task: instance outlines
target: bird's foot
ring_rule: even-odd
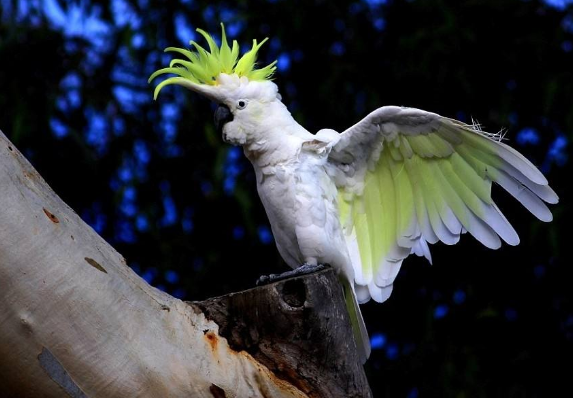
[[[315,265],[306,263],[295,269],[279,274],[264,275],[259,278],[256,283],[257,286],[260,286],[291,278],[303,275],[309,274],[320,271],[326,268],[328,266],[324,264],[319,264]]]

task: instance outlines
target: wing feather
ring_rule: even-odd
[[[498,136],[488,134],[476,127],[413,108],[381,107],[341,134],[329,154],[329,165],[333,168],[338,186],[341,221],[347,235],[347,243],[354,267],[360,302],[365,302],[370,297],[377,301],[384,301],[389,297],[394,281],[405,258],[412,253],[432,261],[428,243],[455,244],[466,231],[487,247],[494,249],[501,247],[501,239],[512,246],[519,243],[519,236],[491,198],[491,187],[493,182],[505,189],[541,221],[551,221],[552,215],[544,202],[557,204],[558,198],[541,172],[520,153],[500,141]]]

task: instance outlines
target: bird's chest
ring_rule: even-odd
[[[291,266],[300,265],[301,261],[308,261],[309,257],[320,258],[316,251],[322,252],[330,245],[330,241],[338,237],[339,222],[336,200],[337,192],[333,182],[326,172],[323,164],[316,160],[302,157],[295,163],[276,166],[272,169],[258,170],[258,192],[267,214],[279,251]]]
[[[259,171],[260,175],[258,179],[258,192],[272,223],[279,223],[284,228],[305,223],[304,217],[300,218],[302,214],[306,214],[311,222],[324,222],[329,209],[336,199],[336,188],[321,163],[307,161],[275,166],[264,171]]]

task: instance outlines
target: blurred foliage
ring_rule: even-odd
[[[198,300],[250,287],[259,275],[286,270],[276,251],[264,211],[256,195],[253,172],[239,149],[224,145],[212,128],[213,104],[178,87],[166,88],[156,103],[146,77],[169,60],[161,50],[170,45],[182,46],[197,38],[196,27],[215,33],[223,20],[229,35],[245,47],[254,38],[271,37],[261,52],[261,64],[279,60],[276,79],[286,104],[299,122],[312,131],[327,127],[342,131],[375,108],[389,104],[413,106],[470,122],[474,116],[489,131],[506,128],[508,140],[544,171],[561,198],[552,224],[541,224],[505,195],[499,195],[499,204],[521,235],[522,245],[489,252],[467,237],[456,247],[434,246],[434,268],[419,259],[407,259],[390,300],[382,305],[369,303],[363,307],[374,350],[366,368],[375,397],[546,397],[569,390],[573,350],[572,259],[566,245],[571,216],[569,143],[573,129],[573,2],[565,0],[454,0],[280,1],[198,1],[164,2],[149,0],[20,1],[0,0],[0,128],[19,147],[62,198],[126,257],[133,269],[156,287],[188,300]]]

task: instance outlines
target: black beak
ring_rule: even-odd
[[[216,110],[214,116],[214,121],[217,132],[221,134],[224,124],[233,120],[233,115],[229,109],[226,105],[220,104]]]

